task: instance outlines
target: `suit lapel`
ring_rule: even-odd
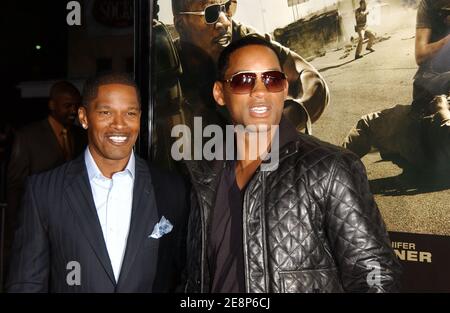
[[[153,259],[148,263],[153,278],[156,270],[159,242],[160,241],[147,238],[151,233],[155,224],[159,221],[159,216],[149,170],[144,161],[136,157],[136,173],[134,185],[131,221],[125,254],[121,269],[118,285],[118,289],[126,278],[128,273],[133,267],[133,263],[139,250],[142,246],[144,240],[151,240],[151,247],[145,247],[153,250]]]
[[[95,206],[84,160],[84,155],[83,155],[74,160],[73,165],[68,172],[68,177],[67,181],[72,183],[65,188],[65,197],[68,201],[69,205],[74,211],[77,217],[81,231],[88,241],[105,270],[105,271],[112,282],[115,286],[116,282],[105,242]]]

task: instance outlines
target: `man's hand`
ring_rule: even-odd
[[[304,105],[313,123],[319,119],[329,102],[329,90],[324,80],[315,68],[296,53],[291,52],[289,56],[283,65],[283,69],[288,78],[290,92],[289,96]]]
[[[435,98],[430,102],[430,107],[431,113],[435,113],[442,110],[446,110],[450,109],[449,102],[447,96],[443,95],[440,95],[440,96],[433,97]]]
[[[434,119],[438,121],[441,125],[444,124],[448,123],[450,120],[450,105],[449,101],[450,97],[448,97],[445,95],[441,95],[437,96],[432,100],[430,104],[430,108],[431,114],[434,114]]]

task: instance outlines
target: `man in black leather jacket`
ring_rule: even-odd
[[[365,170],[359,158],[351,152],[320,141],[310,136],[301,134],[282,116],[283,102],[287,95],[288,85],[282,71],[277,53],[264,39],[246,38],[233,43],[222,52],[219,62],[220,79],[214,84],[213,95],[218,104],[228,108],[235,127],[242,124],[246,128],[244,149],[238,150],[238,155],[245,157],[227,161],[191,161],[189,167],[193,185],[192,204],[187,242],[188,252],[185,292],[397,292],[400,272],[400,265],[391,247],[384,223],[369,188]],[[264,133],[270,144],[266,146],[274,162],[261,161],[263,157],[249,158],[248,142],[251,132]]]

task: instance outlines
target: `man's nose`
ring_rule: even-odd
[[[259,77],[258,77],[253,88],[251,92],[251,96],[258,97],[264,97],[264,96],[267,91],[267,90],[261,78]]]
[[[230,27],[231,25],[231,21],[229,17],[224,13],[226,12],[220,12],[219,15],[219,17],[215,25],[216,28],[221,28],[226,29]]]
[[[111,125],[111,127],[118,129],[124,128],[126,126],[126,122],[125,119],[122,114],[114,114],[113,117]]]
[[[72,115],[77,113],[78,108],[77,104],[71,104],[69,108],[69,114],[71,114]]]

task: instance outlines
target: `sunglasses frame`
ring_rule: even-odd
[[[232,5],[234,1],[230,0],[229,0],[225,2],[220,4],[211,4],[206,6],[203,10],[204,11],[188,11],[178,12],[178,14],[183,15],[190,15],[203,16],[206,24],[214,24],[218,22],[220,15],[221,12],[226,13],[228,12],[225,8],[227,4]],[[208,22],[206,19],[206,13],[205,13],[208,8],[213,6],[219,6],[219,13],[216,20],[212,22]],[[231,18],[234,14],[231,15],[229,17],[227,14],[227,17]]]
[[[250,71],[241,71],[233,74],[229,79],[223,80],[221,81],[229,84],[231,89],[233,93],[238,94],[247,94],[251,93],[255,86],[258,79],[258,75],[256,74],[260,74],[261,78],[260,78],[268,92],[273,93],[281,92],[284,88],[278,91],[270,91],[263,78],[264,73],[275,72],[279,73],[283,75],[283,80],[286,81],[287,77],[285,73],[281,71],[277,70],[266,70],[252,71],[248,70]],[[256,78],[254,82],[252,87],[249,92],[244,92],[240,93],[234,92],[232,87],[231,86],[231,82],[235,76],[242,74],[247,74],[255,74]]]

